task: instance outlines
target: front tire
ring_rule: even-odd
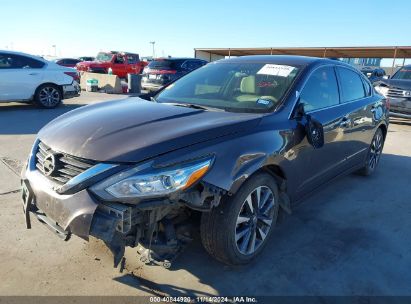
[[[43,108],[51,109],[56,107],[61,104],[62,98],[62,93],[59,87],[55,85],[51,84],[44,84],[37,89],[35,93],[34,100],[35,104],[40,107]]]
[[[359,174],[364,176],[368,176],[372,175],[375,171],[379,162],[382,152],[384,144],[384,136],[381,128],[378,128],[375,134],[368,150],[365,166],[358,171]]]
[[[277,219],[279,208],[279,197],[277,185],[273,177],[266,173],[260,173],[247,180],[236,194],[221,201],[220,205],[209,212],[202,214],[201,225],[201,237],[203,245],[208,253],[219,261],[230,265],[247,264],[257,256],[262,250],[270,236]]]

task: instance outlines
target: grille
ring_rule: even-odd
[[[389,89],[387,95],[388,97],[397,98],[403,98],[404,96],[404,91],[400,89]]]
[[[36,154],[36,166],[39,171],[45,176],[61,185],[67,183],[68,181],[96,164],[96,162],[76,157],[63,153],[56,152],[46,145],[44,143],[40,142],[38,146],[38,150]],[[47,175],[44,169],[44,164],[45,158],[50,155],[53,155],[54,159],[54,170],[52,170],[51,174]]]

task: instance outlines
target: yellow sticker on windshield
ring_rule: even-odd
[[[267,64],[265,64],[257,73],[257,74],[270,75],[284,77],[288,77],[290,73],[294,70],[294,67],[285,65]]]

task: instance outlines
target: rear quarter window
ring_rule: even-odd
[[[371,96],[372,91],[372,87],[368,80],[364,77],[362,79],[364,87],[366,97],[367,96]]]

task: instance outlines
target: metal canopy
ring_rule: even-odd
[[[296,55],[317,57],[340,58],[411,58],[411,46],[386,46],[384,47],[306,47],[284,48],[206,48],[195,48],[196,53],[200,51],[222,56],[233,56],[256,55]]]

